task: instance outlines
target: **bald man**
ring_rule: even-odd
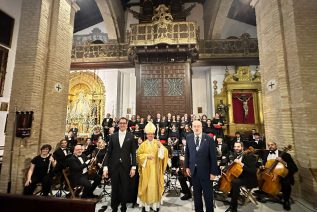
[[[217,174],[217,155],[216,151],[215,142],[211,137],[206,134],[202,132],[202,123],[196,119],[192,124],[193,134],[189,134],[186,139],[187,143],[185,153],[185,165],[187,174],[192,177],[194,193],[195,212],[203,212],[202,192],[204,195],[206,212],[213,212],[213,205],[212,184],[211,180],[214,180]]]

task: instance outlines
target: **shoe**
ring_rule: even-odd
[[[142,207],[142,212],[146,212],[145,207]]]
[[[191,198],[191,195],[190,194],[186,194],[179,199],[183,200],[187,200]]]
[[[290,204],[289,200],[287,200],[283,202],[283,208],[288,211],[291,210]]]
[[[230,206],[225,212],[237,212],[237,208],[235,207]]]

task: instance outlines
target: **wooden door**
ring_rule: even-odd
[[[169,113],[182,115],[186,113],[190,114],[192,110],[191,78],[190,67],[190,63],[186,62],[187,63],[182,63],[150,64],[140,64],[136,66],[136,87],[137,89],[136,112],[144,118],[148,114],[155,116],[156,112],[165,115]]]

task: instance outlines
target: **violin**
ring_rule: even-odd
[[[99,149],[97,153],[98,154],[92,155],[92,158],[88,166],[88,175],[91,176],[98,172],[99,168],[97,162],[97,157],[101,149]]]

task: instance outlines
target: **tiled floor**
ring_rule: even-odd
[[[174,212],[178,211],[185,212],[189,212],[194,211],[194,205],[192,199],[185,201],[180,200],[180,196],[177,196],[174,191],[164,193],[164,202],[160,209],[160,212]],[[282,205],[277,203],[258,203],[258,206],[250,202],[243,206],[239,206],[238,211],[253,212],[269,212],[284,211]],[[291,211],[298,212],[306,212],[317,211],[316,209],[306,203],[302,203],[301,201],[294,199],[295,203],[291,205]],[[108,206],[106,212],[111,211],[110,206],[110,197],[106,196],[97,204],[96,208],[96,212],[100,210],[102,206]],[[215,201],[215,212],[224,212],[228,207],[227,203],[224,203],[220,201]],[[128,212],[139,212],[142,210],[138,207],[132,208],[131,204],[127,204]],[[101,189],[94,192],[97,194],[101,192]]]

